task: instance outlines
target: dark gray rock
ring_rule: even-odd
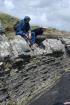
[[[25,40],[25,39],[19,36],[15,36],[13,40],[10,40],[10,43],[12,55],[13,56],[16,58],[20,56],[21,55],[30,55],[30,50],[31,50],[28,44]]]
[[[4,62],[4,64],[5,65],[1,66],[0,73],[1,77],[0,75],[0,99],[1,99],[0,103],[3,103],[5,101],[7,105],[7,101],[9,103],[10,98],[12,100],[14,101],[12,102],[18,103],[14,105],[25,105],[29,100],[29,98],[34,96],[38,93],[41,92],[42,89],[47,87],[47,88],[53,84],[54,84],[55,81],[57,81],[57,77],[58,78],[63,74],[65,69],[69,67],[70,67],[69,64],[70,65],[69,63],[70,59],[63,58],[63,56],[61,56],[57,58],[52,56],[41,55],[30,59],[30,61],[28,62],[23,62],[25,61],[20,62],[20,60],[18,64],[13,66],[14,65],[10,63],[12,62]]]
[[[54,39],[47,39],[47,42],[45,39],[42,43],[45,47],[46,48],[35,47],[32,49],[30,48],[28,44],[25,40],[25,39],[20,36],[15,36],[13,40],[8,41],[8,40],[5,36],[5,35],[2,36],[0,36],[0,58],[5,59],[3,58],[8,58],[9,57],[14,60],[16,58],[24,56],[27,57],[25,56],[29,57],[27,56],[33,56],[45,54],[52,54],[54,52],[63,52],[64,51],[64,47],[60,40]]]
[[[42,42],[45,47],[45,48],[48,53],[59,52],[64,52],[64,46],[60,40],[54,39],[47,39]]]
[[[64,43],[66,50],[68,53],[69,55],[70,53],[70,38],[62,38],[62,42]]]
[[[0,104],[3,105],[9,105],[7,104],[16,105],[24,105],[33,97],[37,94],[41,92],[43,89],[47,88],[47,89],[52,86],[57,81],[59,77],[61,77],[63,73],[64,73],[67,68],[68,71],[68,67],[70,70],[70,60],[67,56],[65,59],[63,55],[57,57],[53,56],[53,52],[56,52],[56,50],[59,54],[60,50],[62,52],[64,51],[64,47],[60,40],[50,39],[44,40],[42,44],[43,44],[44,48],[35,47],[34,49],[31,49],[24,39],[19,36],[17,37],[16,35],[15,38],[12,40],[8,41],[6,37],[4,36],[0,36],[0,58],[4,59],[0,61]],[[9,56],[9,59],[5,60],[5,59]],[[2,55],[3,52],[3,57]],[[14,103],[16,104],[13,104]]]
[[[4,59],[10,56],[10,45],[6,36],[4,35],[1,36],[0,34],[0,62],[3,58]]]

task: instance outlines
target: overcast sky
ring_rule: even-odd
[[[4,12],[20,18],[24,18],[25,15],[30,16],[32,20],[31,19],[31,24],[35,24],[46,27],[52,27],[63,30],[70,31],[70,0],[0,0],[0,12]]]

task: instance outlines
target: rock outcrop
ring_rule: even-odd
[[[42,42],[45,47],[47,53],[51,53],[60,52],[64,52],[64,46],[60,40],[54,39],[47,39]]]
[[[19,36],[15,36],[13,40],[9,40],[8,42],[8,39],[3,35],[2,37],[0,34],[0,46],[1,44],[0,49],[0,58],[3,58],[4,60],[4,58],[9,56],[12,57],[16,58],[22,55],[22,56],[25,55],[23,56],[27,55],[34,56],[42,54],[48,54],[56,52],[64,52],[64,47],[60,40],[54,39],[49,39],[45,40],[41,43],[40,47],[36,47],[33,49],[30,48],[28,44],[23,38]]]
[[[0,34],[0,61],[4,60],[5,58],[10,56],[10,45],[7,38],[6,39],[5,35],[1,36]]]
[[[63,45],[64,43],[65,45],[66,50],[69,54],[70,52],[70,38],[62,38]]]
[[[9,41],[11,48],[10,47],[11,51],[12,55],[13,53],[12,57],[16,58],[20,56],[26,55],[30,55],[30,50],[31,50],[28,44],[25,40],[23,40],[25,39],[20,36],[15,36],[14,39]]]
[[[63,53],[65,50],[64,46],[60,40],[54,39],[48,39],[43,41],[40,46],[42,48],[37,48],[31,49],[24,39],[20,37],[16,37],[12,40],[7,41],[9,40],[4,36],[0,36],[0,105],[24,105],[32,99],[32,97],[33,97],[39,93],[41,93],[44,89],[49,88],[60,78],[65,71],[67,67],[70,67],[69,65],[70,59],[66,58],[64,58],[64,53]],[[57,57],[55,56],[54,55],[54,51],[57,55]],[[59,53],[61,53],[61,56],[59,56]]]

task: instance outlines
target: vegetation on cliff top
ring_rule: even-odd
[[[7,32],[5,33],[9,33],[7,35],[8,37],[13,35],[14,34],[16,33],[13,33],[12,29],[13,31],[13,27],[17,20],[20,20],[16,17],[14,17],[4,13],[0,13],[0,20],[5,28],[5,29],[9,29],[5,31]],[[63,36],[67,36],[65,37],[69,36],[68,37],[70,36],[70,32],[61,31],[55,28],[54,28],[48,27],[50,28],[46,28],[45,35],[47,35],[48,37],[52,37]],[[38,28],[40,26],[34,26],[36,25],[32,26],[32,29]]]
[[[5,28],[9,28],[7,27],[12,28],[15,23],[19,20],[17,17],[14,17],[4,13],[0,13],[0,20]],[[32,26],[33,29],[39,27],[37,26]]]
[[[4,26],[5,28],[10,27],[11,27],[15,24],[18,19],[18,18],[8,15],[9,14],[0,13],[0,20]]]

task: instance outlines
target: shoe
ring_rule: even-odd
[[[45,47],[43,43],[41,43],[40,47],[39,45],[40,48],[45,50]]]
[[[35,43],[30,47],[33,48],[37,48],[38,46],[39,45]]]

